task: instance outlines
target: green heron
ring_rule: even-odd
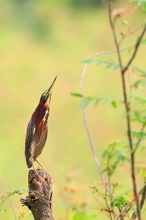
[[[25,154],[27,167],[30,168],[33,166],[34,169],[33,163],[34,161],[38,162],[39,165],[43,167],[37,159],[37,158],[41,153],[43,149],[46,142],[48,130],[48,118],[50,110],[50,104],[52,92],[52,89],[55,83],[57,76],[56,76],[51,85],[41,96],[40,101],[37,107],[32,115],[27,127],[26,137],[25,142]]]

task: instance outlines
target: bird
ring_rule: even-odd
[[[25,155],[27,167],[29,168],[33,167],[34,171],[35,170],[34,163],[35,160],[42,168],[44,168],[42,164],[38,161],[38,157],[41,153],[45,145],[47,139],[48,131],[48,119],[50,111],[50,105],[52,93],[52,90],[56,81],[57,77],[56,75],[50,87],[42,93],[39,103],[32,115],[30,120],[27,126],[25,142]]]

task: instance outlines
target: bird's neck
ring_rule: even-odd
[[[32,116],[32,118],[36,118],[37,123],[39,123],[43,120],[46,120],[47,121],[49,114],[49,106],[45,105],[41,105],[39,104],[34,112]]]

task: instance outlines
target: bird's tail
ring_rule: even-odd
[[[31,168],[32,166],[32,162],[31,164],[30,160],[26,159],[26,163],[28,168]]]

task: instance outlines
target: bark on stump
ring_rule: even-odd
[[[37,169],[36,171],[34,170],[30,170],[28,174],[28,196],[24,199],[19,200],[21,201],[22,205],[26,205],[31,211],[35,220],[54,220],[54,218],[52,212],[52,184],[50,176],[43,170],[41,169]]]

